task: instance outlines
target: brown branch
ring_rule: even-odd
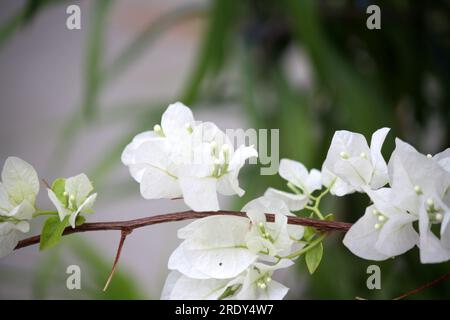
[[[66,228],[62,235],[67,235],[75,233],[93,231],[120,230],[132,230],[143,227],[156,224],[200,218],[216,215],[229,215],[241,217],[246,217],[246,213],[242,212],[230,211],[204,212],[186,211],[175,213],[165,214],[131,220],[123,221],[86,223],[73,229],[70,227]],[[344,232],[348,231],[352,224],[343,222],[327,221],[292,216],[288,216],[288,224],[308,226],[313,227],[319,230],[328,231],[337,231]],[[36,244],[41,240],[39,235],[20,240],[15,250]],[[272,222],[274,221],[274,214],[266,214],[267,221]]]
[[[437,284],[446,280],[449,278],[450,278],[450,272],[448,272],[440,277],[417,288],[408,292],[405,293],[393,299],[394,300],[399,300],[407,297],[411,295],[416,294],[430,287],[437,285]]]

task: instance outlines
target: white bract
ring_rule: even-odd
[[[278,282],[272,279],[273,272],[278,269],[281,269],[289,267],[295,263],[292,261],[287,259],[283,259],[275,264],[271,265],[260,263],[256,263],[249,267],[244,276],[243,275],[242,286],[234,299],[241,300],[282,300],[288,291],[290,289]]]
[[[420,239],[418,245],[420,249],[420,255],[422,263],[434,263],[450,260],[450,230],[449,226],[450,216],[449,202],[448,202],[450,190],[450,172],[446,170],[446,158],[443,154],[434,159],[430,156],[424,155],[418,152],[410,145],[398,139],[396,141],[396,147],[389,162],[389,171],[392,188],[396,190],[396,195],[400,200],[402,205],[405,210],[414,215],[419,219],[419,229]],[[432,231],[433,224],[438,227],[436,234]]]
[[[368,185],[360,187],[369,195],[373,203],[366,211],[365,215],[354,224],[344,238],[344,244],[355,254],[363,258],[373,260],[383,260],[403,253],[417,245],[420,250],[420,258],[422,263],[435,263],[450,260],[450,232],[449,223],[450,219],[449,198],[450,188],[449,153],[448,149],[434,157],[417,152],[413,147],[397,138],[396,147],[390,159],[388,167],[390,188],[384,188],[374,191]],[[414,221],[418,221],[418,233],[414,227]]]
[[[9,157],[5,162],[1,175],[2,181],[0,184],[0,258],[10,253],[17,245],[19,236],[18,232],[28,232],[30,227],[28,221],[32,218],[35,211],[35,202],[36,196],[39,190],[39,182],[37,174],[33,167],[25,161],[15,157]]]
[[[291,260],[281,259],[282,255],[289,254],[294,243],[303,238],[304,228],[300,226],[287,226],[287,215],[291,215],[286,205],[281,200],[263,197],[252,201],[243,208],[250,219],[242,217],[223,215],[216,215],[197,220],[179,230],[178,235],[183,241],[170,257],[168,267],[172,271],[168,277],[162,295],[162,299],[281,299],[286,293],[288,289],[275,281],[271,282],[271,277],[274,270],[287,267],[292,264]],[[275,213],[275,222],[266,221],[265,212]]]
[[[138,134],[125,149],[122,155],[122,162],[129,167],[132,177],[139,183],[142,196],[147,199],[173,198],[182,197],[187,205],[196,211],[219,211],[217,193],[242,196],[244,192],[239,186],[238,179],[239,172],[247,159],[251,157],[257,157],[257,153],[253,146],[247,147],[241,146],[235,151],[232,144],[223,132],[215,124],[208,122],[202,123],[196,122],[190,109],[179,102],[169,106],[162,116],[161,125],[155,125],[154,130]]]
[[[381,149],[389,129],[383,128],[376,131],[372,136],[370,147],[369,147],[365,138],[363,135],[343,130],[337,131],[334,135],[325,161],[322,168],[322,181],[325,186],[330,186],[332,183],[331,193],[338,196],[342,196],[357,191],[362,193],[364,188],[368,187],[375,190],[380,188],[387,184],[388,178],[387,165],[381,153]]]
[[[310,197],[313,192],[322,188],[321,173],[318,169],[313,169],[309,172],[302,163],[287,159],[283,159],[280,161],[279,172],[280,176],[288,182],[288,187],[296,193],[294,194],[271,188],[266,191],[265,196],[277,198],[283,200],[288,206],[290,210],[295,211],[303,209],[308,203]]]
[[[251,228],[247,236],[247,247],[251,250],[257,253],[263,253],[269,256],[285,255],[288,254],[294,242],[302,239],[304,232],[304,226],[288,225],[287,220],[287,216],[293,216],[286,204],[279,199],[267,197],[261,197],[251,201],[243,207],[242,211],[246,212],[251,221]],[[265,213],[275,213],[275,221],[267,223]]]
[[[88,177],[84,174],[79,174],[79,175],[65,179],[59,179],[55,181],[51,189],[48,187],[48,196],[57,209],[60,220],[62,221],[68,217],[68,222],[74,229],[77,216],[81,213],[92,213],[92,207],[97,197],[97,193],[91,193],[94,189]]]

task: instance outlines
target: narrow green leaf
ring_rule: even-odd
[[[305,254],[305,258],[306,264],[311,275],[312,274],[316,271],[316,270],[320,263],[323,255],[323,245],[321,242],[320,244],[316,246]]]
[[[46,220],[41,233],[40,242],[40,251],[45,250],[54,246],[60,241],[63,233],[65,229],[68,225],[69,215],[62,221],[60,221],[59,217],[51,217]]]

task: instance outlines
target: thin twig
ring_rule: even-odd
[[[448,272],[440,277],[417,288],[408,292],[405,293],[393,299],[394,300],[399,300],[407,297],[411,295],[416,294],[430,287],[437,285],[437,284],[446,280],[449,278],[450,278],[450,272]]]
[[[73,229],[69,227],[64,230],[63,235],[67,235],[75,233],[93,231],[120,230],[132,230],[143,227],[156,224],[200,218],[216,215],[229,215],[241,217],[247,217],[245,212],[228,211],[206,212],[184,211],[186,212],[182,212],[158,215],[133,220],[121,221],[86,223]],[[329,221],[323,221],[314,219],[292,216],[288,216],[288,223],[290,224],[308,226],[324,231],[335,231],[346,232],[350,228],[352,224],[343,222]],[[39,235],[20,240],[15,250],[36,244],[40,242],[40,236]],[[274,214],[266,214],[267,221],[272,222],[274,221]]]
[[[104,293],[106,291],[111,281],[113,276],[120,257],[123,246],[127,236],[132,232],[132,229],[122,229],[121,232],[121,236],[119,244],[116,255],[111,272],[110,273],[105,285],[103,289]]]

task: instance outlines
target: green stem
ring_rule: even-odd
[[[58,215],[58,212],[47,210],[38,210],[33,214],[33,218],[45,215]]]
[[[320,220],[324,220],[324,216],[323,216],[318,208],[317,203],[317,201],[315,205],[315,206],[311,207],[313,206],[305,206],[306,209],[311,211],[315,214],[317,215]]]
[[[292,253],[282,258],[287,259],[293,259],[301,255],[302,255],[311,250],[316,246],[322,242],[323,240],[327,235],[327,233],[324,233],[313,241],[306,247]]]

